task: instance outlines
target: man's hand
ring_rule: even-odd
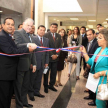
[[[54,60],[57,59],[58,56],[56,55],[52,55],[52,59]]]
[[[29,49],[29,52],[33,52],[37,47],[37,45],[33,43],[28,43],[27,45]]]
[[[48,64],[45,64],[45,68],[48,67]]]
[[[36,66],[33,66],[33,70],[32,71],[33,73],[36,72]]]

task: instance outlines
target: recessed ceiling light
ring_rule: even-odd
[[[58,19],[57,21],[59,21]]]
[[[4,11],[0,11],[2,13]]]
[[[56,20],[55,18],[54,20]]]
[[[90,22],[96,22],[96,20],[87,20]]]
[[[93,25],[88,25],[89,28],[93,28]]]
[[[77,18],[70,18],[70,20],[80,20]]]
[[[103,22],[103,24],[107,24],[107,22]]]

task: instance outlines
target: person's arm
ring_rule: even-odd
[[[107,74],[108,70],[106,71],[100,71],[94,74],[94,78],[96,79],[100,77],[101,76],[106,76]]]

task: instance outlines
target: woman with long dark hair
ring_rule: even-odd
[[[58,81],[56,81],[55,86],[59,86],[57,85],[62,86],[61,81],[61,77],[62,71],[64,68],[64,63],[66,56],[67,58],[68,52],[62,51],[61,50],[59,57],[58,66],[57,64],[57,69]],[[62,48],[67,47],[67,37],[66,33],[64,29],[61,29],[61,31],[60,29],[58,33],[61,35],[62,44]]]
[[[74,33],[71,37],[70,42],[70,46],[80,46],[82,43],[82,35],[81,37],[79,27],[75,27],[74,29]],[[79,78],[80,70],[80,63],[81,53],[75,53],[75,54],[77,58],[76,71],[76,80],[80,79]],[[67,76],[70,76],[72,68],[72,63],[69,63],[69,75]],[[79,51],[79,48],[75,49],[73,49]],[[70,53],[71,53],[71,52],[70,51]]]

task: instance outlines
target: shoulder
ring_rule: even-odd
[[[55,34],[59,37],[61,37],[61,35],[57,33]]]
[[[49,41],[49,39],[45,37],[42,38],[47,42]]]
[[[51,35],[51,32],[47,32],[47,34],[46,32],[44,36]]]

